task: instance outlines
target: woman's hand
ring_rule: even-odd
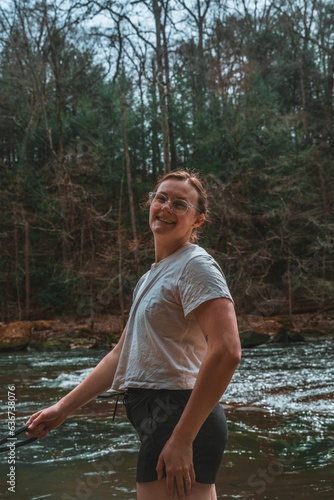
[[[192,486],[195,481],[195,474],[193,464],[193,457],[192,444],[186,444],[175,437],[172,436],[166,443],[159,457],[156,470],[158,475],[158,480],[163,479],[164,468],[166,472],[166,483],[168,495],[172,498],[174,494],[175,489],[179,499],[184,500],[191,490]]]
[[[66,419],[68,415],[63,406],[59,402],[51,406],[32,415],[29,419],[26,424],[29,427],[27,433],[28,437],[32,437],[43,438],[52,430],[61,425]]]

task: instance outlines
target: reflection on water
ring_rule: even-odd
[[[290,346],[268,346],[245,350],[242,362],[224,398],[224,405],[229,423],[229,442],[217,483],[218,499],[329,499],[334,497],[333,459],[334,455],[334,399],[333,392],[334,368],[333,343],[328,341]],[[115,423],[112,418],[114,404],[109,400],[98,399],[81,409],[60,428],[54,431],[47,438],[16,450],[16,494],[7,491],[6,476],[9,471],[6,453],[0,454],[0,499],[14,498],[22,500],[50,499],[54,500],[89,499],[135,499],[135,471],[138,440],[120,404]],[[104,355],[102,351],[75,351],[66,352],[36,352],[0,354],[1,401],[0,412],[1,435],[7,434],[7,386],[15,384],[17,428],[24,423],[28,415],[54,402],[79,382]]]

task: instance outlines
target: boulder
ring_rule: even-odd
[[[26,348],[29,344],[31,336],[31,331],[32,327],[31,322],[27,321],[19,321],[11,323],[0,325],[0,351],[18,350],[22,350]]]
[[[111,347],[117,343],[123,328],[121,318],[110,315],[102,320],[94,322],[83,322],[52,320],[18,321],[6,324],[0,324],[0,351],[14,351],[28,348],[38,350],[57,350],[80,349],[89,349],[97,347]]]
[[[240,315],[238,318],[238,323],[242,348],[254,347],[263,344],[268,343],[271,339],[282,327],[282,323],[275,318],[270,318],[262,316],[252,315]]]
[[[39,350],[54,349],[64,350],[78,348],[90,349],[96,347],[111,348],[116,344],[124,327],[125,318],[119,315],[105,315],[84,321],[80,319],[65,320],[55,319],[49,320],[17,321],[6,324],[0,324],[0,351],[20,350],[28,348]],[[328,313],[324,314],[306,314],[290,316],[279,316],[271,317],[252,314],[246,315],[238,315],[238,323],[242,347],[244,348],[253,347],[270,342],[289,344],[293,342],[312,341],[325,338],[333,338],[334,330],[334,316]]]
[[[258,333],[253,330],[248,330],[244,331],[240,331],[240,339],[242,348],[246,348],[253,347],[266,343],[268,343],[270,339],[270,336],[268,335]]]
[[[282,343],[301,342],[305,342],[305,339],[303,335],[298,332],[289,330],[287,327],[282,327],[277,333],[277,334],[272,337],[271,340],[272,343]]]

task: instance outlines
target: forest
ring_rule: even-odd
[[[299,0],[88,0],[6,0],[0,6],[0,321],[63,317],[90,317],[106,313],[127,315],[136,279],[153,263],[154,254],[145,202],[159,175],[179,167],[198,172],[204,180],[210,199],[210,217],[199,243],[220,262],[240,313],[267,315],[333,310],[334,292],[334,99],[334,10],[333,1]]]

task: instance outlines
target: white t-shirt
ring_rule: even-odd
[[[166,389],[193,389],[199,368],[207,350],[207,342],[192,311],[202,303],[210,299],[223,297],[232,300],[223,272],[215,260],[202,248],[197,245],[188,244],[158,263],[152,265],[151,270],[142,276],[135,289],[125,337],[112,388],[118,390],[129,388]]]

